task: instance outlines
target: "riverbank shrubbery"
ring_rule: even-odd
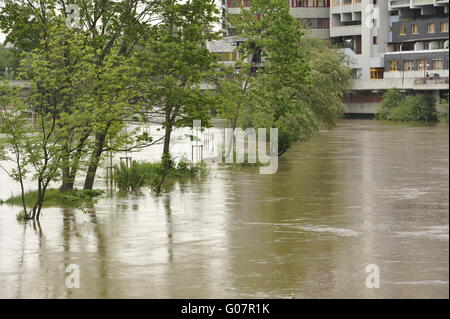
[[[69,192],[62,192],[57,189],[48,189],[45,195],[44,206],[47,207],[66,207],[79,209],[83,210],[92,206],[96,198],[102,195],[105,192],[101,190],[73,190]],[[36,202],[38,195],[38,191],[33,191],[25,193],[24,199],[27,206],[31,206]],[[14,196],[6,200],[0,200],[0,205],[7,204],[22,206],[22,197],[20,196]],[[17,215],[17,219],[26,219],[27,213],[22,212]]]
[[[380,107],[377,111],[377,118],[393,121],[436,121],[438,118],[435,107],[435,103],[434,99],[427,95],[423,94],[410,95],[403,93],[396,89],[390,89],[385,93]]]
[[[446,98],[442,98],[440,99],[439,104],[437,108],[437,114],[439,122],[444,123],[449,123],[449,99],[448,94]]]
[[[156,163],[140,162],[134,161],[128,166],[123,163],[115,166],[115,170],[114,179],[120,191],[135,191],[144,186],[150,186],[151,189],[160,190],[165,178],[179,179],[196,177],[206,175],[207,171],[206,164],[202,163],[196,164],[189,163],[182,161],[176,164],[164,165],[160,162]]]

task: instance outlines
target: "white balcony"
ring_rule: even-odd
[[[432,70],[428,73],[440,73],[442,74],[440,78],[425,78],[423,71],[413,71],[416,76],[410,77],[414,74],[405,74],[404,78],[401,72],[384,72],[384,79],[364,80],[354,80],[351,84],[351,90],[367,90],[371,91],[382,90],[386,90],[394,88],[408,90],[422,90],[426,91],[441,90],[448,90],[449,86],[449,79],[448,70]],[[404,73],[410,73],[409,71]]]
[[[361,35],[362,33],[362,29],[361,25],[350,25],[348,26],[331,26],[330,31],[330,37],[353,36],[356,35]]]
[[[352,13],[357,12],[361,12],[362,10],[362,4],[361,2],[346,4],[344,4],[343,1],[341,5],[332,6],[330,9],[331,13],[333,14]]]
[[[291,15],[296,18],[300,19],[305,18],[329,18],[329,14],[330,10],[328,7],[320,8],[319,7],[315,8],[308,8],[298,7],[292,8],[291,6],[290,11]]]

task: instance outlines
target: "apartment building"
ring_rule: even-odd
[[[448,0],[388,0],[384,1],[368,0],[336,0],[332,2],[331,12],[332,20],[330,32],[332,41],[342,43],[346,53],[353,61],[353,83],[345,98],[348,113],[364,113],[373,114],[381,101],[384,91],[391,88],[396,88],[413,93],[426,93],[433,94],[437,101],[442,97],[448,95],[448,83],[449,73],[448,58],[449,54],[448,45]],[[361,22],[357,22],[350,27],[344,23],[349,17],[345,18],[342,14],[350,11],[353,21],[359,18],[358,10],[361,10]]]
[[[290,10],[291,14],[296,18],[300,20],[308,26],[310,31],[307,36],[309,36],[328,39],[330,35],[330,27],[329,23],[330,19],[329,13],[330,3],[331,0],[285,0],[289,2]],[[252,0],[222,0],[222,13],[224,21],[224,29],[226,29],[230,32],[229,35],[232,35],[233,29],[229,29],[225,19],[227,14],[235,14],[239,12],[241,7],[249,7]]]
[[[344,99],[348,113],[367,114],[374,114],[386,89],[396,88],[410,92],[428,92],[436,97],[448,95],[449,61],[448,19],[449,15],[449,0],[287,0],[293,16],[310,26],[309,36],[327,39],[339,46],[348,57],[353,74],[351,87]],[[237,55],[232,53],[236,40],[233,36],[233,31],[226,23],[226,15],[238,13],[241,6],[250,7],[251,0],[222,0],[224,29],[228,31],[228,38],[214,44],[220,50],[216,51],[222,61],[237,59]]]

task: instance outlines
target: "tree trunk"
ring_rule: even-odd
[[[71,176],[70,167],[63,167],[62,170],[62,184],[60,187],[60,192],[67,192],[73,190],[73,183],[71,183]]]
[[[76,148],[76,152],[74,156],[72,165],[68,165],[62,169],[63,173],[63,180],[60,189],[61,192],[67,192],[73,190],[76,176],[78,171],[79,167],[80,160],[83,154],[83,149],[86,141],[90,135],[90,131],[84,134],[81,138]],[[67,158],[68,160],[70,156],[68,153]]]
[[[164,142],[163,153],[163,158],[170,158],[170,144],[172,129],[173,129],[171,124],[167,125],[165,132]]]
[[[88,168],[87,173],[84,184],[84,190],[92,190],[99,162],[103,151],[104,145],[106,138],[106,133],[101,133],[96,135],[96,139],[95,148],[92,153]]]

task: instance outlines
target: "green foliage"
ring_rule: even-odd
[[[216,58],[208,51],[205,42],[216,37],[216,33],[211,31],[213,27],[213,23],[218,22],[218,11],[216,6],[212,1],[204,0],[196,0],[183,3],[169,0],[160,2],[159,9],[164,13],[160,22],[142,45],[144,49],[137,53],[142,69],[142,79],[147,79],[145,87],[145,95],[150,104],[154,106],[152,111],[154,115],[162,117],[165,133],[163,155],[169,155],[171,133],[175,127],[192,126],[193,120],[201,120],[203,125],[208,125],[210,118],[210,109],[214,102],[209,95],[202,91],[200,87],[207,73],[211,71]]]
[[[16,214],[16,220],[19,221],[25,221],[30,219],[28,213],[25,211],[20,211],[20,212]]]
[[[250,127],[278,128],[280,154],[284,153],[293,142],[308,138],[323,125],[331,127],[343,111],[342,96],[347,88],[350,76],[350,69],[344,65],[345,56],[337,52],[324,40],[304,39],[305,28],[290,14],[288,2],[283,0],[254,0],[250,9],[242,10],[240,14],[229,16],[230,22],[244,40],[238,49],[242,58],[237,64],[240,68],[240,72],[224,67],[219,75],[220,79],[216,82],[217,88],[216,92],[219,103],[218,114],[230,120],[234,129],[238,125],[244,128]],[[263,62],[264,67],[260,66],[259,59]]]
[[[173,179],[182,179],[203,176],[207,174],[206,164],[202,163],[198,164],[187,163],[186,161],[181,161],[170,167],[166,167],[162,162],[158,163],[138,162],[134,160],[128,168],[124,163],[116,166],[114,172],[114,179],[120,191],[126,192],[139,190],[143,186],[147,185],[156,193],[160,193],[163,189],[164,178]]]
[[[437,120],[437,116],[434,103],[434,99],[424,94],[408,95],[399,91],[396,89],[391,89],[386,92],[382,103],[377,113],[377,118],[393,121],[433,121]]]
[[[449,98],[447,93],[447,96],[443,98],[440,98],[439,102],[439,106],[437,109],[437,115],[439,122],[444,123],[448,123],[449,121]]]
[[[16,49],[12,48],[8,48],[0,45],[0,80],[15,80],[17,76],[17,69],[19,65],[20,57],[20,51]]]
[[[115,167],[114,178],[120,191],[128,191],[132,190],[135,191],[139,189],[144,183],[145,179],[145,175],[138,162],[133,161],[128,168],[125,163],[121,163],[120,165]]]
[[[406,95],[402,93],[397,89],[391,89],[387,90],[383,97],[383,100],[378,110],[377,111],[376,116],[381,119],[386,119],[388,116],[390,110],[400,105],[403,100],[404,100],[405,96]]]
[[[45,207],[62,207],[79,208],[83,206],[88,202],[92,202],[93,201],[100,196],[104,194],[104,191],[100,190],[73,190],[67,193],[63,193],[56,189],[48,189],[45,195]],[[39,195],[37,191],[32,191],[25,194],[25,201],[27,205],[33,205],[36,201],[38,199]],[[8,199],[4,201],[0,201],[0,204],[21,205],[21,200],[20,196],[16,196]],[[25,216],[23,210],[17,215]]]

